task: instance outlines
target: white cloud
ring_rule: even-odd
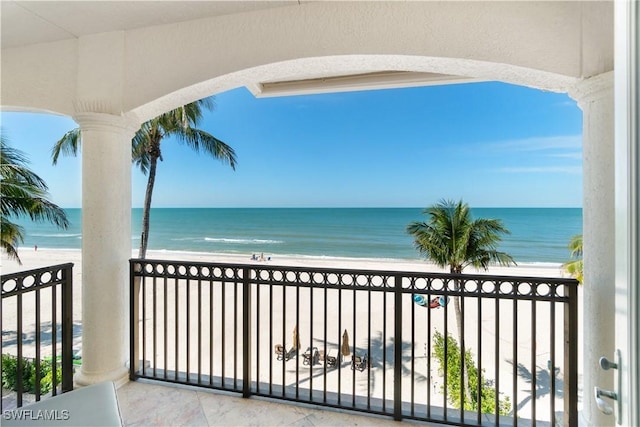
[[[503,151],[524,151],[571,150],[582,150],[582,135],[568,135],[564,136],[538,137],[488,143],[484,146],[488,149]]]
[[[582,160],[582,153],[580,152],[568,152],[566,153],[559,153],[551,154],[547,157],[565,158],[577,160]]]
[[[525,174],[538,173],[552,173],[575,174],[582,174],[582,168],[578,166],[540,166],[538,167],[508,167],[496,169],[496,171],[503,173],[521,173]]]

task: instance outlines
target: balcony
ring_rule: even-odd
[[[118,393],[125,424],[166,422],[175,405],[187,405],[196,412],[173,411],[173,417],[195,417],[209,424],[226,419],[229,407],[247,416],[263,418],[265,412],[288,413],[286,420],[321,419],[334,424],[362,415],[376,415],[370,421],[409,420],[458,425],[577,425],[577,282],[572,279],[553,279],[466,274],[462,275],[274,266],[163,261],[130,260],[131,312],[130,349],[130,378],[137,381],[124,385]],[[58,328],[61,339],[45,343],[62,354],[63,368],[70,350],[70,322]],[[8,347],[5,332],[25,336],[19,325],[14,332],[5,321],[3,325],[3,352],[25,351],[35,342]],[[11,296],[5,284],[9,276],[3,276],[3,310],[24,281],[10,276],[17,286]],[[16,299],[18,325],[25,324],[21,303]],[[67,361],[61,384],[70,379]],[[219,392],[252,399],[240,399],[211,393]],[[348,412],[352,415],[323,411],[327,408]],[[460,353],[468,353],[468,363],[463,365]],[[473,384],[468,393],[458,384]],[[32,277],[34,272],[24,272],[22,277]],[[215,409],[204,401],[215,400]],[[294,410],[280,405],[296,404]],[[67,315],[61,312],[54,324]],[[458,303],[461,317],[455,318]]]
[[[146,260],[131,260],[131,319],[131,360],[139,361],[131,366],[130,377],[232,392],[245,397],[255,396],[380,415],[397,420],[407,419],[460,425],[577,424],[577,282],[571,279],[550,279],[466,274],[462,275],[181,262]],[[458,342],[443,341],[444,361],[450,361],[454,353],[470,352],[466,376],[458,354],[459,366],[438,363],[434,354],[438,335],[451,337]],[[454,383],[474,383],[468,394]],[[492,402],[484,402],[486,388],[494,390]],[[460,308],[460,332],[456,320],[456,297]],[[487,404],[504,409],[486,413]],[[452,405],[451,401],[463,402],[464,411]],[[458,378],[448,372],[460,372]]]

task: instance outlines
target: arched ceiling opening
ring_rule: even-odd
[[[302,58],[254,67],[217,77],[171,93],[133,110],[138,117],[147,119],[186,103],[245,85],[256,97],[283,96],[390,88],[465,83],[476,81],[498,81],[556,92],[567,92],[578,79],[522,67],[473,60],[396,55],[345,55],[328,57]]]
[[[2,105],[4,109],[33,109],[71,115],[86,112],[133,115],[140,122],[187,102],[243,85],[257,96],[424,85],[457,82],[472,79],[500,81],[565,93],[578,81],[613,69],[613,3],[609,1],[547,2],[528,1],[508,2],[445,1],[423,2],[316,2],[294,1],[270,2],[105,2],[38,2],[6,1],[2,3]]]

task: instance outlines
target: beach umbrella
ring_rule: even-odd
[[[341,354],[344,356],[349,356],[350,354],[349,340],[347,331],[345,328],[344,334],[343,332],[342,339]]]
[[[300,343],[298,333],[298,329],[296,325],[293,330],[293,347],[297,350],[299,350],[301,346]]]

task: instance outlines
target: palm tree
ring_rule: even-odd
[[[210,134],[196,127],[202,118],[203,108],[210,110],[214,107],[212,98],[205,98],[175,109],[161,115],[142,124],[132,140],[132,161],[148,176],[143,213],[141,241],[139,251],[139,258],[145,258],[148,245],[150,210],[157,170],[158,160],[162,160],[161,143],[166,137],[173,136],[180,142],[185,144],[196,152],[202,152],[229,165],[235,170],[236,158],[234,150],[222,141]],[[76,155],[81,144],[81,136],[80,129],[76,128],[64,135],[55,145],[52,150],[52,159],[55,166],[60,154],[67,154]]]
[[[572,261],[569,261],[563,264],[563,268],[573,277],[581,284],[583,283],[583,261],[582,257],[583,253],[583,235],[579,234],[572,237],[568,245],[569,250]]]
[[[24,229],[9,219],[27,216],[33,221],[48,221],[63,229],[68,228],[68,220],[64,211],[59,207],[48,200],[48,187],[44,181],[27,167],[28,161],[24,153],[7,145],[4,135],[0,135],[0,244],[2,249],[9,257],[22,264],[17,251],[17,246],[24,241]]]
[[[430,217],[427,222],[412,222],[407,227],[407,232],[414,237],[414,244],[420,253],[442,268],[448,267],[451,274],[461,274],[465,267],[470,266],[486,270],[490,264],[495,263],[507,266],[516,263],[511,256],[496,249],[502,239],[501,235],[509,233],[500,220],[494,219],[472,219],[469,206],[461,201],[457,202],[443,200],[422,212]],[[462,332],[462,316],[459,297],[454,297],[454,305],[460,345],[464,351],[464,338]],[[463,366],[463,372],[466,398],[470,399],[468,376]],[[460,286],[460,282],[456,279],[454,283],[457,291]]]

